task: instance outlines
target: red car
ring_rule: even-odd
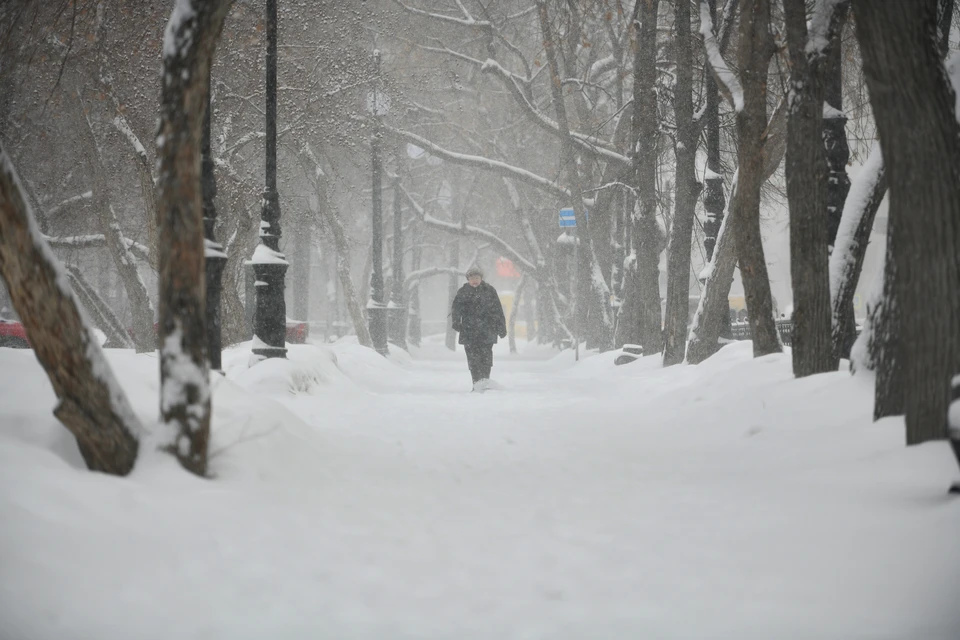
[[[4,319],[0,318],[0,348],[4,347],[11,348],[29,348],[30,344],[23,326],[19,321]]]
[[[309,325],[305,322],[303,322],[287,319],[286,324],[286,330],[285,341],[294,344],[305,344],[309,332]]]

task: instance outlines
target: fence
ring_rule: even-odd
[[[792,320],[785,319],[775,321],[782,343],[786,346],[792,346],[792,334],[793,324]],[[731,322],[732,336],[734,340],[750,340],[751,336],[750,327],[748,322]]]

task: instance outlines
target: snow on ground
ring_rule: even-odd
[[[249,344],[224,353],[226,377],[214,374],[213,480],[194,479],[166,455],[146,451],[131,477],[116,478],[85,471],[71,438],[52,416],[53,393],[30,351],[0,349],[0,640],[12,639],[457,639],[899,639],[952,640],[960,636],[959,502],[944,493],[958,471],[944,442],[905,449],[901,419],[870,422],[872,381],[840,372],[794,381],[787,354],[752,360],[750,342],[732,344],[702,365],[661,369],[653,358],[614,368],[612,353],[582,358],[523,345],[519,356],[499,345],[493,374],[505,390],[471,395],[462,350],[452,355],[434,338],[418,349],[386,359],[348,340],[328,347],[291,345],[289,361],[266,361],[248,369]],[[145,424],[155,424],[158,404],[157,357],[107,349],[108,357]]]

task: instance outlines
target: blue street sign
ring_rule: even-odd
[[[574,228],[577,226],[574,208],[564,208],[559,210],[559,226],[562,228]]]

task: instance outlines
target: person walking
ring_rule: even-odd
[[[489,379],[493,361],[493,345],[507,334],[505,317],[501,302],[495,288],[483,280],[483,272],[475,266],[466,271],[467,282],[457,293],[452,304],[452,328],[459,333],[459,343],[464,346],[473,383],[473,390],[482,392],[489,388]]]

